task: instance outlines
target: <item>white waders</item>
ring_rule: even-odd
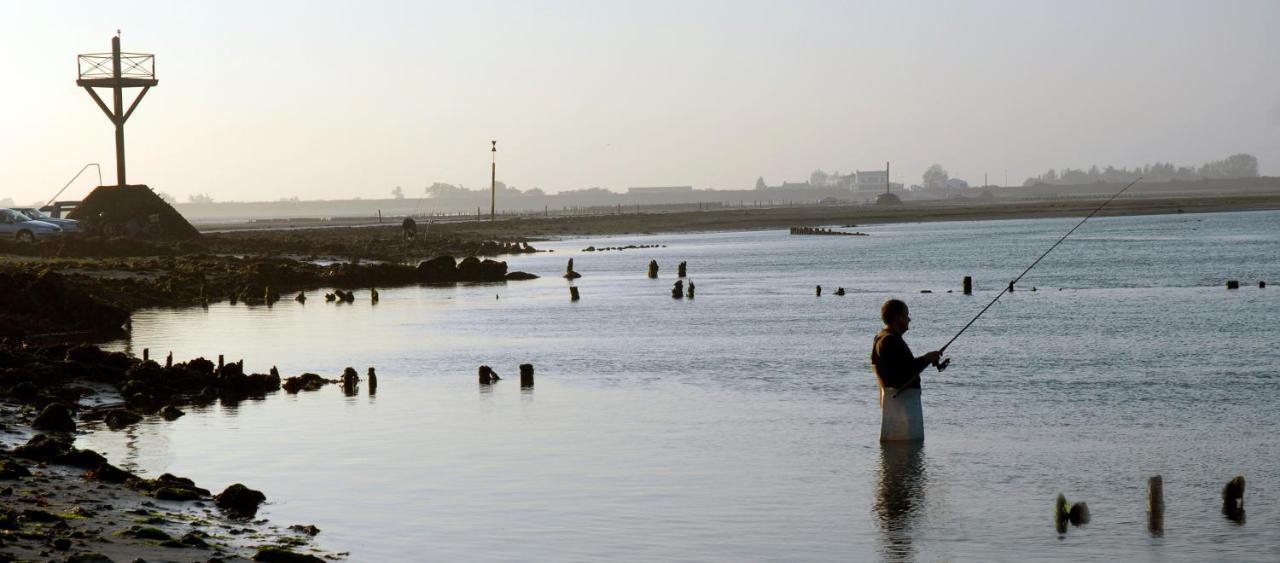
[[[880,386],[880,400],[882,411],[881,441],[922,441],[924,437],[924,426],[921,399],[921,388],[910,388],[903,390],[895,399],[894,394],[898,392],[895,388]]]

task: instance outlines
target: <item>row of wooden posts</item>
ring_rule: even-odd
[[[1147,497],[1148,530],[1155,537],[1163,536],[1165,507],[1162,476],[1156,475],[1148,479]],[[1245,520],[1244,498],[1245,488],[1245,480],[1243,476],[1235,476],[1222,489],[1222,512],[1225,517],[1238,524],[1243,524]],[[1086,503],[1068,503],[1064,495],[1060,494],[1055,501],[1054,512],[1055,527],[1060,534],[1066,533],[1068,524],[1075,526],[1082,526],[1090,521],[1090,513]]]
[[[685,297],[694,298],[696,289],[693,281],[689,280],[686,288],[683,278],[687,278],[687,261],[680,261],[677,267],[677,275],[678,279],[673,285],[671,292],[673,298],[680,299]],[[651,260],[648,265],[647,277],[651,279],[657,279],[660,266],[656,260]],[[582,276],[574,270],[574,263],[571,257],[567,264],[565,278],[571,281]],[[580,292],[577,286],[569,285],[570,301],[580,301]]]
[[[502,379],[489,365],[481,365],[478,369],[478,380],[481,385],[490,385]],[[520,379],[522,388],[528,388],[533,387],[535,370],[533,364],[519,364]]]

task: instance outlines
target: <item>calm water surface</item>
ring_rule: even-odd
[[[1257,279],[1280,281],[1280,211],[1095,219],[1059,248],[951,348],[952,368],[924,374],[928,442],[921,448],[882,448],[878,441],[879,414],[867,357],[881,301],[892,296],[908,299],[914,321],[907,338],[919,354],[941,344],[1077,219],[884,225],[859,228],[871,237],[804,237],[773,231],[590,238],[539,244],[557,252],[512,258],[511,267],[545,276],[529,283],[383,290],[375,307],[362,290],[355,305],[325,304],[318,290],[305,307],[287,299],[270,308],[218,304],[207,309],[143,311],[134,316],[132,337],[113,346],[183,359],[222,353],[261,373],[276,364],[285,376],[310,371],[335,377],[348,365],[379,370],[379,393],[346,397],[337,389],[196,409],[174,423],[150,421],[126,432],[95,431],[81,441],[144,473],[174,472],[216,489],[239,480],[268,493],[263,515],[279,523],[316,523],[321,546],[351,551],[353,561],[486,560],[1276,560],[1280,536],[1280,287],[1257,289]],[[1094,522],[1059,536],[1051,523],[1052,500],[1059,492],[1089,503]],[[1238,526],[1219,515],[1219,489],[1236,473],[1248,478],[1247,523]],[[1163,538],[1145,530],[1145,481],[1156,472],[1164,476],[1168,508]],[[669,291],[678,261],[687,259],[698,297],[673,301]],[[571,304],[561,272],[574,256],[583,300]],[[509,378],[490,388],[476,385],[474,371],[483,362]],[[662,249],[583,253],[583,247],[657,243]],[[536,388],[520,390],[516,365],[537,365]],[[975,276],[976,296],[958,294],[962,276]],[[644,277],[651,257],[663,265],[659,281]],[[1241,279],[1242,290],[1224,290],[1226,278]]]

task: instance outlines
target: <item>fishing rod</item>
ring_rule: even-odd
[[[1092,211],[1052,245],[999,293],[976,315],[949,340],[938,351],[940,355],[984,314],[990,308],[1019,281],[1049,254],[1088,220],[1142,179],[1141,176],[1128,184]],[[917,374],[895,392],[893,397],[897,398],[910,385],[918,381],[921,375]],[[934,364],[939,372],[944,371],[950,362],[949,358]]]

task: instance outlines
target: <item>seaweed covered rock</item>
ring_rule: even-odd
[[[258,507],[267,499],[261,491],[251,489],[241,484],[237,483],[227,487],[223,492],[214,497],[215,503],[218,507],[234,517],[250,518],[257,514]]]
[[[123,186],[100,186],[92,191],[67,217],[81,221],[85,230],[91,233],[106,235],[123,235],[153,239],[197,239],[201,234],[180,214],[146,185],[127,185]]]
[[[0,462],[0,480],[12,480],[30,476],[30,471],[23,465],[13,460],[6,459]]]
[[[124,483],[132,479],[137,479],[137,476],[130,472],[119,468],[109,463],[103,462],[97,468],[85,473],[84,476],[87,479],[111,483]]]
[[[126,485],[160,500],[185,501],[204,499],[209,497],[210,491],[196,486],[191,479],[179,477],[166,473],[155,479],[143,479],[135,478],[128,481]]]
[[[36,417],[32,424],[32,429],[56,432],[74,432],[76,429],[76,423],[72,411],[66,406],[60,403],[53,403],[44,407],[40,414]]]
[[[332,382],[314,373],[305,373],[299,376],[291,377],[286,379],[282,386],[286,393],[295,394],[301,391],[312,391],[317,390]]]
[[[275,546],[265,546],[258,549],[252,560],[256,562],[275,563],[325,563],[324,559],[308,554],[303,554],[295,552],[283,547]]]
[[[74,448],[69,440],[52,436],[47,434],[40,434],[33,437],[25,444],[14,449],[12,454],[21,458],[64,465],[69,465],[86,469],[95,468],[106,461],[104,457],[91,450]]]
[[[39,273],[19,272],[0,272],[0,295],[5,295],[5,305],[0,311],[0,337],[25,339],[45,334],[77,331],[108,333],[119,331],[129,317],[129,312],[100,300],[81,288],[68,282],[62,275],[49,271]]]
[[[427,283],[442,283],[458,281],[459,277],[458,269],[456,261],[453,256],[440,256],[420,263],[417,268],[417,274],[420,281]]]

